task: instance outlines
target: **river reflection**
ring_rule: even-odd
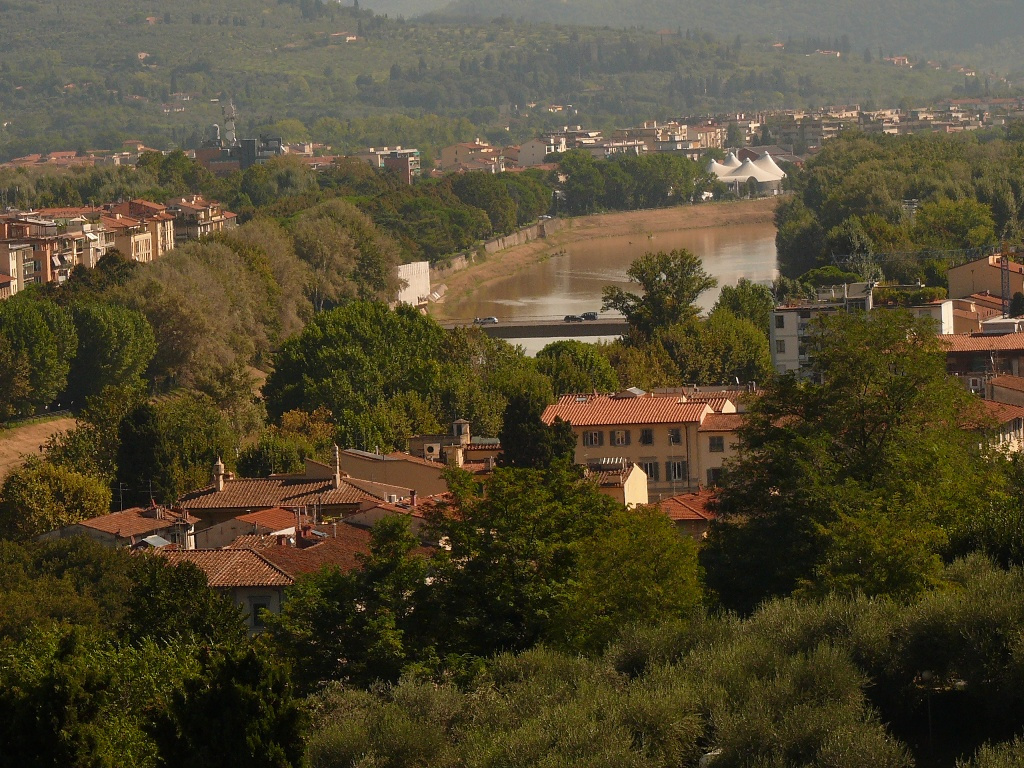
[[[456,307],[449,307],[449,314],[464,318],[493,315],[503,320],[558,317],[601,309],[601,289],[608,284],[629,288],[626,271],[632,261],[649,251],[685,248],[702,257],[705,270],[718,279],[719,285],[734,284],[742,277],[761,283],[770,283],[777,275],[777,257],[775,243],[775,228],[770,222],[665,232],[649,235],[641,231],[630,235],[577,242],[564,246],[564,253],[552,256],[490,285],[475,290],[471,296],[459,300]],[[711,309],[720,291],[716,288],[701,295],[699,303],[704,310]]]

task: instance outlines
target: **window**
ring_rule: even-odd
[[[640,459],[639,464],[641,468],[647,476],[649,481],[657,482],[659,479],[659,464],[656,458],[650,458],[646,459]]]
[[[588,431],[583,433],[583,445],[590,447],[603,445],[603,432],[599,431]]]
[[[775,315],[775,328],[780,329],[785,329],[785,316],[781,314]]]
[[[669,445],[679,445],[682,443],[681,436],[681,430],[677,428],[672,428],[674,429],[669,429]]]
[[[776,353],[781,354],[785,354],[786,350],[785,340],[779,339],[781,340],[776,340]]]
[[[626,446],[630,445],[630,432],[627,430],[616,430],[611,432],[611,444],[617,446]]]
[[[688,482],[687,464],[685,460],[677,459],[673,459],[666,462],[666,480],[672,482]]]
[[[254,629],[260,629],[265,626],[260,612],[264,610],[269,610],[270,606],[270,598],[265,596],[254,597],[249,598],[250,620],[251,624]]]
[[[642,429],[640,435],[640,443],[644,445],[652,445],[654,442],[653,429]]]
[[[723,470],[720,468],[709,468],[707,471],[707,482],[708,486],[715,486],[719,484]]]
[[[724,436],[709,436],[709,452],[724,452],[725,448],[724,443]]]

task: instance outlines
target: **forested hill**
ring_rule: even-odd
[[[1024,3],[1014,0],[809,0],[595,0],[456,0],[437,12],[447,16],[524,18],[536,22],[622,27],[641,26],[653,29],[703,29],[731,39],[738,34],[750,40],[770,35],[784,42],[787,38],[808,35],[840,37],[846,35],[859,50],[867,46],[874,50],[881,46],[886,53],[925,55],[965,50],[977,46],[992,46],[1024,30]],[[434,0],[377,0],[375,9],[383,13],[392,5],[408,13],[415,4],[419,13],[427,12]],[[1006,67],[1017,66],[1008,57]]]

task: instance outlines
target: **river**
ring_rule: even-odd
[[[456,307],[447,307],[450,315],[462,318],[497,316],[499,320],[560,318],[566,315],[600,310],[602,287],[615,284],[629,290],[637,290],[626,278],[626,271],[632,261],[649,251],[685,248],[701,257],[705,268],[722,285],[734,284],[742,277],[766,285],[778,275],[774,225],[770,223],[753,223],[673,231],[662,231],[652,234],[637,231],[627,235],[570,242],[561,247],[561,251],[520,270],[510,276],[475,289],[471,295],[460,298]],[[553,339],[515,340],[532,355]],[[715,304],[720,289],[716,288],[701,295],[698,303],[706,312]]]

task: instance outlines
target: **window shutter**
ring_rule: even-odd
[[[631,434],[630,430],[626,430],[625,433],[625,445],[628,445],[627,446],[631,444]]]
[[[604,433],[603,431],[599,431],[598,433],[597,431],[598,441],[598,446],[603,446],[604,444]]]

